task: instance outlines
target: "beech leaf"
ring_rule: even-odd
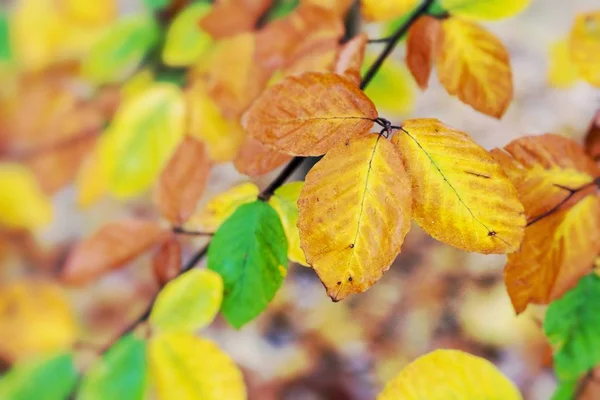
[[[200,59],[213,43],[213,39],[210,34],[203,31],[198,24],[199,20],[211,11],[211,4],[202,2],[198,2],[190,5],[177,14],[170,24],[166,34],[165,43],[163,47],[162,58],[164,63],[169,66],[176,67],[182,67],[191,65]]]
[[[154,277],[158,284],[162,286],[178,275],[181,269],[181,247],[176,237],[172,236],[169,239],[164,241],[153,256],[152,261]]]
[[[251,137],[247,137],[245,142],[242,146],[234,162],[235,168],[241,173],[251,176],[258,176],[263,175],[290,161],[292,157],[286,154],[281,153],[266,146],[257,140]]]
[[[568,40],[571,58],[577,69],[579,74],[582,78],[593,86],[600,87],[600,11],[598,11],[578,14],[570,32]]]
[[[335,65],[335,73],[346,77],[356,84],[356,86],[360,86],[361,78],[361,69],[364,60],[368,37],[365,33],[360,33],[343,45],[338,53]]]
[[[438,49],[440,34],[441,24],[439,20],[430,16],[422,16],[411,26],[408,32],[406,56],[406,63],[408,67],[419,87],[423,90],[427,88],[429,79]]]
[[[478,20],[493,20],[505,18],[513,16],[521,12],[530,4],[531,0],[487,0],[483,1],[479,0],[440,0],[441,6],[448,12],[453,15]]]
[[[399,17],[409,12],[419,4],[419,0],[361,0],[360,4],[361,8],[361,12],[365,19],[372,21],[385,21]]]

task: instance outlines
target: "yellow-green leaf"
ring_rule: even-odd
[[[385,21],[399,17],[411,11],[414,7],[418,5],[419,0],[361,0],[360,4],[361,8],[361,12],[365,19],[372,21]]]
[[[220,275],[210,270],[193,269],[169,282],[160,292],[153,307],[150,317],[150,322],[154,328],[167,332],[172,331],[187,331],[192,332],[207,326],[215,317],[221,305],[223,292],[223,282]]]
[[[415,360],[401,371],[396,377],[389,381],[378,397],[378,400],[446,400],[452,399],[471,400],[522,400],[522,396],[515,385],[509,380],[490,362],[482,358],[457,350],[442,349],[431,352]]]
[[[288,241],[288,258],[292,261],[303,265],[308,266],[305,255],[300,247],[300,241],[299,232],[297,227],[298,213],[297,201],[303,186],[305,182],[292,182],[282,186],[275,191],[269,202],[279,215]]]
[[[53,212],[50,200],[42,191],[32,172],[23,165],[15,163],[0,163],[0,212],[0,225],[10,228],[18,228],[33,229],[45,225],[51,221]]]
[[[403,121],[402,128],[394,136],[392,141],[397,147],[403,159],[412,181],[413,195],[413,217],[422,228],[434,238],[443,242],[464,250],[485,253],[509,253],[518,250],[524,234],[525,220],[524,211],[516,190],[498,163],[487,151],[473,141],[466,133],[452,128],[435,119],[416,119]]]
[[[521,12],[530,4],[531,0],[439,0],[443,8],[451,14],[462,17],[469,18],[476,20],[493,20],[511,17]]]
[[[365,94],[371,99],[378,109],[386,111],[395,115],[406,115],[413,112],[415,103],[415,87],[412,76],[405,64],[389,58],[382,66],[371,82],[365,90]],[[369,56],[363,64],[363,75],[372,64],[376,57]]]
[[[227,355],[220,350],[214,342],[204,339],[195,337],[189,333],[164,333],[153,337],[150,341],[148,351],[148,360],[152,379],[156,387],[159,400],[224,400],[241,400],[246,399],[246,390],[241,372]]]

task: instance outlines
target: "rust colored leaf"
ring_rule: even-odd
[[[360,33],[342,46],[337,56],[335,68],[335,73],[342,75],[348,78],[358,86],[360,85],[361,77],[361,69],[363,62],[368,38],[365,33]]]
[[[294,75],[300,75],[305,72],[333,72],[338,48],[337,40],[325,39],[326,40],[315,42],[308,42],[307,45],[300,48],[292,55],[290,60],[284,68],[283,72],[285,76]]]
[[[169,232],[159,226],[156,222],[137,219],[127,219],[109,223],[103,226],[91,236],[79,243],[71,252],[63,269],[62,278],[67,283],[77,285],[83,285],[113,270],[120,268],[166,238]]]
[[[193,213],[206,185],[210,170],[211,164],[205,149],[205,144],[187,135],[181,143],[160,176],[155,191],[155,200],[163,216],[176,226],[182,225]]]
[[[153,272],[155,279],[159,285],[163,286],[178,275],[181,269],[181,248],[179,243],[173,234],[168,240],[164,241],[153,256],[152,260]]]
[[[585,139],[585,148],[587,153],[595,160],[600,160],[600,110],[596,112],[596,113],[587,131]]]
[[[219,39],[253,30],[258,20],[265,11],[267,11],[272,2],[271,0],[220,0],[215,3],[210,13],[203,18],[200,22],[201,28],[210,34],[216,39]]]
[[[246,141],[242,147],[240,152],[234,162],[235,168],[241,173],[251,176],[258,176],[263,175],[275,169],[290,160],[291,156],[276,151],[267,147],[257,140],[251,137],[247,137]]]
[[[423,90],[427,88],[437,49],[440,34],[441,24],[439,20],[430,16],[422,16],[411,27],[408,33],[406,61],[407,65],[419,87]]]
[[[269,88],[257,99],[245,116],[244,126],[249,134],[268,146],[286,154],[306,156],[315,156],[322,155],[336,143],[369,131],[377,114],[376,108],[366,95],[348,80],[335,74],[306,73],[298,77],[292,76]]]

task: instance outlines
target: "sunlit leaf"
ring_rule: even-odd
[[[193,332],[207,326],[213,320],[220,308],[223,296],[223,281],[220,275],[210,270],[193,269],[172,280],[162,289],[157,298],[150,315],[150,323],[154,328],[163,332],[187,331]]]
[[[382,136],[375,134],[365,134],[339,142],[309,171],[298,202],[300,243],[309,264],[313,266],[327,290],[327,294],[335,301],[341,300],[350,294],[364,292],[377,281],[388,268],[400,251],[405,236],[410,228],[411,206],[412,201],[410,183],[399,154],[391,143]]]
[[[348,78],[358,86],[360,85],[361,77],[361,69],[364,59],[366,47],[368,40],[368,36],[364,33],[363,33],[357,35],[342,46],[337,57],[335,67],[335,73],[342,75]]]
[[[442,21],[442,31],[436,64],[439,80],[449,93],[458,97],[461,101],[486,114],[499,118],[504,114],[513,97],[513,87],[512,74],[508,53],[499,39],[478,25],[456,18],[449,18]]]
[[[439,20],[430,16],[422,16],[412,25],[408,33],[406,56],[406,63],[408,67],[419,87],[423,90],[427,88],[429,79],[439,44],[441,24]]]
[[[257,140],[251,137],[247,137],[245,142],[242,146],[239,153],[234,161],[235,168],[241,173],[251,176],[258,176],[263,175],[277,168],[290,160],[291,156],[277,151],[267,147]]]
[[[451,14],[457,16],[479,20],[493,20],[511,17],[521,12],[530,4],[531,0],[445,0],[439,0],[441,6]]]
[[[21,164],[13,163],[0,163],[0,186],[2,189],[0,192],[0,225],[10,228],[20,228],[33,229],[41,227],[49,223],[52,219],[53,210],[50,200],[42,191],[32,172]]]
[[[159,400],[194,400],[198,399],[209,400],[246,400],[246,390],[241,372],[227,355],[220,350],[215,343],[206,339],[198,338],[188,333],[164,333],[153,337],[150,341],[148,351],[148,360],[152,378],[157,389]]]
[[[161,286],[164,285],[178,275],[181,269],[181,247],[175,236],[169,239],[164,241],[152,258],[153,273],[156,280]]]
[[[198,2],[188,6],[175,17],[168,28],[162,54],[162,59],[166,65],[177,67],[187,66],[191,65],[201,58],[204,53],[209,49],[213,42],[212,36],[202,30],[199,24],[200,19],[210,12],[212,5],[208,3]]]
[[[466,133],[452,128],[435,119],[417,119],[404,121],[402,129],[395,134],[392,141],[397,147],[412,180],[413,196],[413,217],[425,231],[438,240],[464,250],[485,253],[509,253],[518,250],[524,233],[525,219],[522,205],[515,189],[501,167],[487,151],[473,141]]]
[[[292,182],[282,186],[275,190],[274,194],[269,200],[269,204],[276,210],[280,217],[286,236],[288,243],[288,258],[292,261],[307,266],[306,258],[300,247],[300,241],[299,232],[297,227],[298,215],[298,209],[297,202],[304,183],[305,182]]]
[[[258,187],[252,183],[248,182],[233,187],[212,198],[198,215],[194,217],[192,222],[199,225],[205,230],[210,231],[214,231],[241,205],[255,201],[259,193]]]
[[[377,117],[377,110],[368,97],[348,80],[335,74],[307,73],[297,77],[289,77],[265,90],[246,114],[245,127],[248,133],[263,143],[279,151],[294,155],[322,155],[336,143],[368,131],[373,126],[373,119]]]
[[[576,18],[571,30],[568,40],[571,53],[571,59],[578,70],[579,75],[587,82],[597,87],[600,87],[600,11],[579,14]]]
[[[166,238],[169,233],[155,222],[138,219],[126,219],[105,224],[92,235],[81,242],[73,249],[68,258],[62,272],[64,280],[69,283],[79,285],[87,283],[112,270],[120,268]]]
[[[397,376],[387,383],[383,391],[378,395],[378,400],[391,400],[395,399],[416,400],[478,399],[495,400],[522,400],[522,397],[514,383],[509,380],[490,362],[482,358],[457,350],[442,349],[431,352],[415,360],[401,371]]]
[[[387,21],[401,16],[412,10],[412,9],[419,4],[419,0],[361,0],[360,4],[361,8],[361,12],[364,18],[371,21]]]
[[[144,398],[146,375],[146,343],[132,334],[128,334],[120,339],[108,350],[104,356],[96,360],[85,374],[81,383],[81,387],[77,395],[77,400],[100,400],[121,398],[131,400],[140,400]]]
[[[27,400],[31,399],[42,400],[60,400],[68,398],[69,394],[76,384],[77,375],[71,354],[64,353],[48,357],[17,363],[10,371],[0,378],[0,398],[10,400]]]
[[[261,201],[256,201],[241,206],[220,226],[213,238],[208,251],[208,268],[220,274],[224,282],[224,293],[222,313],[232,326],[239,328],[259,315],[268,305],[281,285],[287,273],[287,240],[279,216],[271,206]]]
[[[565,40],[560,40],[553,44],[550,49],[550,57],[549,61],[550,65],[548,76],[549,83],[553,86],[560,88],[566,88],[571,86],[578,80],[578,72],[576,67],[572,60],[567,41]]]
[[[414,107],[415,97],[413,80],[407,67],[400,62],[389,58],[381,67],[366,89],[365,93],[379,109],[398,115],[406,115],[412,113]],[[371,55],[363,65],[363,74],[372,65],[374,58]]]
[[[78,23],[87,26],[104,24],[113,20],[117,14],[118,5],[116,0],[107,0],[93,3],[93,4],[86,0],[57,0],[60,10],[66,14],[68,18],[72,19]]]

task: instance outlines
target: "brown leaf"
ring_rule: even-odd
[[[360,33],[342,46],[337,56],[335,68],[335,73],[345,76],[359,86],[361,81],[361,69],[364,59],[366,47],[368,40],[368,36],[364,33]]]
[[[153,256],[152,260],[153,272],[155,279],[159,285],[163,286],[178,275],[181,270],[181,247],[175,236],[173,235],[168,240],[164,241]]]
[[[128,219],[109,223],[103,226],[91,236],[79,243],[71,252],[62,271],[62,279],[69,284],[80,285],[88,283],[106,273],[122,267],[143,253],[151,247],[161,242],[168,236],[169,232],[159,226],[156,222],[138,219]]]
[[[596,112],[596,113],[590,125],[586,134],[585,141],[585,148],[587,153],[595,160],[600,160],[600,110]]]
[[[155,191],[155,200],[163,216],[176,226],[182,225],[193,213],[204,191],[211,167],[211,163],[206,152],[204,143],[187,135],[179,146],[160,176]]]
[[[271,4],[271,0],[219,0],[214,5],[211,11],[200,22],[201,28],[210,34],[216,39],[220,39],[226,37],[254,30],[255,25],[263,13],[267,11]]]
[[[247,137],[246,140],[234,162],[235,168],[241,173],[251,176],[258,176],[263,175],[273,170],[289,161],[292,157],[286,154],[280,153],[272,149],[267,147],[257,140],[251,137]]]
[[[305,72],[333,72],[335,59],[337,54],[338,46],[337,40],[326,39],[322,41],[309,41],[307,45],[300,48],[290,57],[290,61],[286,63],[283,72],[284,76],[295,75],[300,75]]]
[[[408,31],[406,57],[406,62],[408,67],[420,88],[424,91],[427,87],[437,50],[438,42],[440,35],[441,24],[438,19],[430,16],[422,16],[414,23]]]
[[[286,154],[306,156],[315,156],[322,155],[336,143],[369,131],[377,114],[376,108],[366,95],[348,80],[336,74],[306,73],[298,77],[288,77],[281,82],[268,88],[254,103],[244,118],[244,126],[249,134],[268,146]]]

